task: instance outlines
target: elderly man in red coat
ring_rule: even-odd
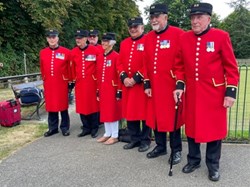
[[[48,122],[49,130],[44,134],[45,138],[54,134],[58,133],[58,125],[59,121],[58,116],[58,112],[60,112],[62,117],[60,128],[64,136],[70,135],[69,128],[70,124],[68,112],[68,83],[70,80],[70,50],[58,45],[59,38],[57,30],[52,29],[47,32],[47,41],[50,46],[45,48],[40,51],[40,67],[42,78],[44,82],[44,91],[45,95],[46,109],[48,112]]]
[[[221,151],[222,139],[226,137],[227,131],[227,108],[231,107],[235,101],[237,86],[239,78],[239,74],[237,65],[228,33],[221,30],[210,27],[211,16],[212,12],[212,5],[207,3],[196,3],[191,8],[190,17],[192,30],[184,34],[181,38],[180,52],[175,65],[176,69],[177,89],[174,93],[178,92],[182,94],[185,86],[186,88],[185,93],[185,129],[188,140],[189,151],[187,157],[188,162],[182,170],[185,173],[189,173],[200,167],[201,156],[200,149],[200,143],[207,143],[206,154],[206,164],[208,168],[208,178],[213,181],[218,181],[220,177],[219,170],[219,162],[221,155]]]
[[[89,29],[88,41],[89,45],[92,45],[98,48],[102,54],[104,52],[104,48],[103,50],[102,45],[98,44],[98,37],[99,31],[95,29],[91,29],[90,31]]]
[[[175,107],[175,102],[173,98],[173,92],[175,89],[175,77],[173,73],[173,67],[175,58],[180,41],[180,35],[184,33],[184,31],[176,27],[168,25],[168,7],[164,4],[154,4],[150,6],[150,23],[153,30],[147,34],[145,42],[145,53],[144,58],[147,75],[150,80],[145,80],[145,92],[148,96],[147,109],[147,115],[146,124],[150,126],[154,130],[156,146],[152,151],[147,154],[147,158],[154,158],[167,153],[166,139],[166,132],[170,132],[170,145],[173,156],[173,164],[178,164],[181,160],[181,154],[182,148],[180,127],[183,123],[181,114],[178,115],[179,117],[176,133],[173,133],[174,129]],[[171,156],[169,159],[169,164],[171,161]],[[179,113],[183,112],[180,108]]]
[[[151,129],[145,125],[146,113],[146,95],[144,94],[143,81],[143,65],[144,43],[145,39],[143,21],[141,17],[137,17],[128,19],[128,30],[131,37],[129,37],[123,40],[120,45],[119,62],[120,63],[119,68],[120,77],[123,84],[122,93],[123,93],[122,102],[122,110],[123,116],[127,121],[127,125],[131,138],[131,142],[122,147],[127,150],[135,147],[139,147],[137,151],[142,152],[149,150],[150,140],[149,134]],[[142,124],[142,130],[141,127],[141,122]]]
[[[92,138],[98,137],[97,135],[99,124],[98,118],[99,106],[96,95],[97,89],[97,78],[96,74],[97,64],[99,57],[100,53],[98,49],[94,46],[87,44],[88,30],[76,30],[75,37],[77,46],[71,50],[72,72],[72,76],[75,83],[75,92],[76,108],[76,112],[80,114],[80,118],[83,126],[82,131],[77,137],[82,137],[91,134]]]

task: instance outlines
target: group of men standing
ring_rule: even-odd
[[[118,126],[117,121],[122,118],[126,119],[131,141],[122,147],[126,150],[138,147],[138,152],[146,152],[150,147],[150,133],[153,128],[156,143],[156,147],[147,154],[147,158],[154,158],[167,154],[167,131],[169,136],[171,151],[169,163],[180,164],[182,148],[180,127],[184,124],[188,142],[188,149],[187,162],[182,171],[185,173],[189,173],[200,167],[201,158],[200,143],[207,143],[206,156],[206,162],[208,169],[208,178],[213,181],[218,181],[220,177],[219,170],[219,162],[221,154],[221,143],[227,132],[227,123],[226,118],[227,108],[232,106],[235,100],[239,75],[237,65],[228,33],[221,30],[210,27],[212,5],[207,3],[198,3],[191,6],[190,17],[192,30],[187,32],[168,24],[168,7],[164,4],[154,4],[150,6],[150,22],[152,29],[148,34],[144,34],[143,22],[141,16],[128,19],[128,31],[131,36],[121,41],[119,54],[112,52],[115,38],[114,33],[104,33],[102,40],[102,46],[96,46],[97,31],[78,30],[75,34],[76,46],[72,51],[58,45],[58,32],[54,30],[48,31],[47,40],[50,46],[40,51],[40,60],[42,77],[44,81],[46,108],[48,112],[48,118],[49,130],[43,136],[50,136],[58,132],[58,114],[60,110],[62,119],[60,127],[64,137],[69,135],[68,94],[68,82],[75,82],[76,112],[80,114],[80,118],[83,125],[82,132],[77,136],[81,137],[90,134],[93,138],[97,137],[99,121],[99,106],[101,112],[100,116],[105,126],[105,135],[98,140],[107,144],[117,143],[117,132]],[[106,114],[104,109],[108,104],[113,105]],[[115,89],[112,91],[106,90],[110,94],[102,94],[106,91],[98,88]],[[179,110],[175,110],[175,104],[180,101]],[[103,86],[108,79],[111,86]],[[176,111],[178,111],[178,120],[174,120]],[[105,47],[105,41],[109,41],[107,44],[112,47]],[[114,125],[111,130],[107,124]],[[108,102],[102,102],[107,97]]]

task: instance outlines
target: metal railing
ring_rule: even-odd
[[[228,114],[228,133],[227,138],[223,141],[227,142],[236,143],[250,143],[250,83],[250,78],[249,71],[250,63],[244,63],[244,61],[240,63],[239,68],[240,76],[240,80],[238,88],[237,99],[233,107],[229,109]],[[10,87],[10,85],[14,83],[27,82],[36,80],[40,80],[40,73],[35,73],[31,74],[21,75],[5,77],[0,77],[0,88],[6,87]]]
[[[232,108],[228,111],[228,135],[225,141],[234,142],[239,142],[237,141],[250,143],[250,88],[249,81],[250,83],[249,67],[250,65],[245,63],[246,64],[240,64],[239,66],[240,78],[240,82],[239,82],[237,95],[236,102]]]
[[[36,80],[41,80],[41,73],[32,73],[32,74],[16,75],[14,76],[0,77],[0,88],[11,88],[11,84],[15,84],[23,82],[25,83],[26,82],[30,82]]]

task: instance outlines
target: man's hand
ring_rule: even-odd
[[[145,89],[144,92],[148,97],[152,97],[152,92],[151,88],[147,88],[149,89]]]
[[[129,78],[125,78],[124,81],[125,88],[126,87],[133,87],[133,86],[135,83],[134,79]]]
[[[225,98],[224,96],[224,102],[223,106],[226,108],[228,108],[232,107],[235,101],[235,99],[231,97],[226,96]]]
[[[178,102],[177,93],[179,93],[179,100],[181,103],[181,99],[183,92],[183,90],[179,89],[173,91],[173,96],[176,103]]]

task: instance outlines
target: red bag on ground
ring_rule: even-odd
[[[4,101],[0,102],[0,124],[3,126],[9,127],[20,124],[21,118],[20,104],[18,100],[11,99],[11,100]]]

